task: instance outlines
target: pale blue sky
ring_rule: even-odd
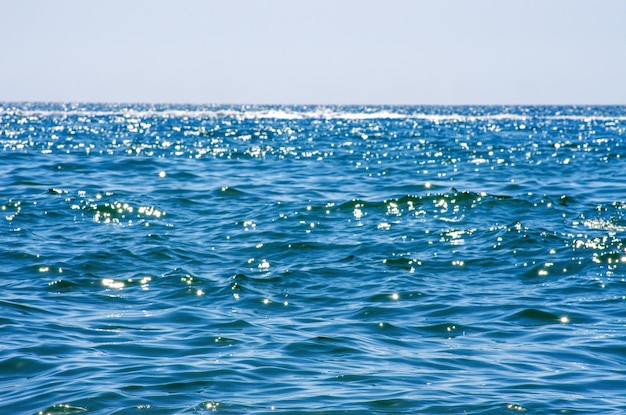
[[[626,1],[622,0],[229,0],[218,1],[202,0],[4,0],[0,5],[0,101],[37,101],[316,104],[626,104]]]

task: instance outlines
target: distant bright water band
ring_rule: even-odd
[[[0,413],[15,414],[420,414],[626,414],[626,107],[277,107],[18,104],[0,103]]]

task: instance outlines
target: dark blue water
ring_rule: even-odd
[[[626,107],[259,107],[20,104],[0,104],[0,414],[284,414],[507,414],[624,414],[626,405]]]

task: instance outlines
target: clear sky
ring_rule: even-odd
[[[626,0],[186,0],[7,0],[0,2],[0,101],[35,101],[310,104],[626,104]]]

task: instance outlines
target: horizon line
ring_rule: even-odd
[[[249,103],[234,102],[216,103],[205,102],[161,101],[121,101],[99,100],[90,101],[82,100],[54,100],[50,101],[38,100],[0,100],[0,105],[46,104],[63,105],[150,105],[159,106],[163,105],[200,106],[210,106],[214,107],[225,106],[252,107],[621,107],[626,106],[626,102],[618,104],[613,103],[609,104],[603,103],[581,103],[575,104],[567,103],[531,104],[527,103],[513,104],[492,103],[488,104],[483,103],[479,104],[466,103],[460,104],[444,104],[440,103],[434,104],[399,104],[371,103],[367,104],[361,103]]]

